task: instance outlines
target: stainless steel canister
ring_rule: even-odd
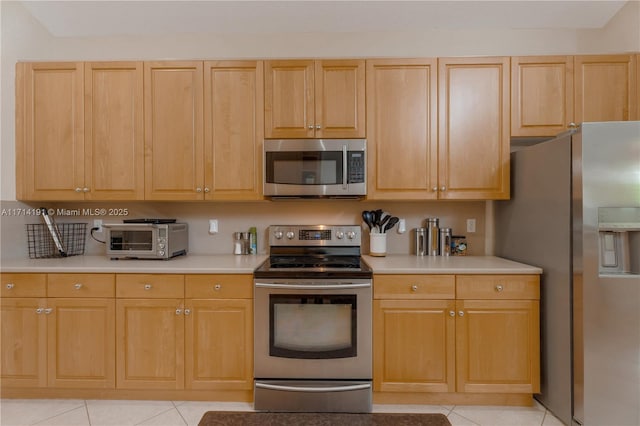
[[[441,228],[439,232],[440,232],[440,256],[450,256],[451,254],[452,232],[452,228]]]
[[[427,235],[426,228],[415,228],[415,252],[416,256],[424,256],[426,253],[426,239]]]
[[[426,231],[427,235],[426,242],[426,255],[431,256],[439,256],[439,218],[427,218],[427,224]]]

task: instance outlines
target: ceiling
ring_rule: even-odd
[[[160,1],[146,0],[142,1],[21,1],[27,10],[55,37],[89,37],[161,35],[195,33],[263,33],[407,31],[479,29],[601,29],[628,1],[559,0],[477,1],[244,1]]]

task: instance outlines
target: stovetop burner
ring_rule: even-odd
[[[371,278],[373,270],[361,259],[360,252],[361,231],[359,226],[297,225],[299,226],[270,226],[269,231],[270,256],[253,274],[257,278]]]

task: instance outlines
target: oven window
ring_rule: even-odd
[[[278,357],[312,359],[323,359],[353,357],[357,355],[356,295],[308,295],[270,295],[270,324],[269,328],[270,336],[270,355]]]
[[[342,152],[336,151],[310,151],[306,152],[266,152],[266,179],[267,183],[282,184],[305,185],[330,185],[341,184],[343,180],[342,172],[343,170],[343,156]]]
[[[114,230],[110,234],[110,249],[113,250],[138,251],[153,251],[153,231],[132,230],[128,231]]]

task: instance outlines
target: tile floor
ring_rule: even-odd
[[[213,410],[252,411],[252,403],[193,402],[175,401],[122,401],[100,400],[35,400],[1,399],[0,404],[0,425],[5,426],[43,425],[68,426],[93,426],[102,425],[125,426],[129,425],[162,426],[196,426],[205,411]],[[453,426],[562,426],[562,423],[537,402],[534,407],[498,407],[399,405],[374,405],[373,412],[434,412],[446,414]]]

